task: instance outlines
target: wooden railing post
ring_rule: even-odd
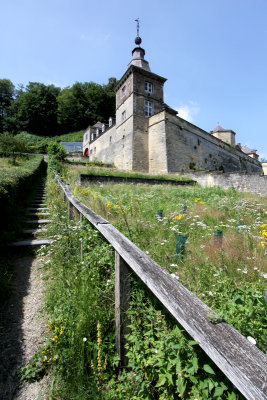
[[[130,295],[130,277],[131,273],[130,269],[128,265],[119,254],[120,253],[115,252],[115,322],[116,332],[115,336],[116,346],[116,350],[120,358],[120,368],[127,366],[128,362],[128,359],[126,355],[125,342],[125,335],[130,332],[128,326],[128,321],[126,313],[129,307]]]
[[[68,205],[68,214],[69,220],[73,220],[74,218],[74,207],[73,205],[69,200]]]

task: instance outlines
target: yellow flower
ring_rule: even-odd
[[[264,229],[264,227],[265,229],[267,225],[265,224],[261,225],[260,227]]]
[[[197,198],[193,201],[196,203],[200,202],[201,199],[199,198]]]
[[[204,205],[206,203],[203,201],[199,201],[199,204]]]
[[[264,242],[260,242],[259,245],[263,247],[265,246],[265,243]]]
[[[180,215],[175,215],[173,218],[173,220],[178,221],[183,219],[184,218],[184,214],[178,214]]]

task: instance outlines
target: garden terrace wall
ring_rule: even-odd
[[[132,177],[107,176],[103,175],[92,175],[82,174],[78,176],[78,180],[80,184],[82,184],[88,182],[105,182],[128,183],[141,183],[153,185],[162,184],[167,184],[179,186],[184,185],[193,185],[197,182],[193,180],[183,181],[179,181],[163,179],[138,178]]]
[[[190,176],[197,181],[198,184],[204,187],[211,186],[219,186],[224,189],[228,189],[233,188],[240,191],[249,192],[259,195],[267,196],[267,176],[259,173],[249,174],[244,172],[234,173],[210,172],[211,173],[203,172],[197,172],[195,173],[191,173]]]
[[[123,333],[125,326],[122,321],[125,321],[122,314],[127,308],[127,302],[129,298],[129,274],[138,277],[155,296],[164,307],[201,347],[212,360],[247,399],[252,400],[266,400],[267,396],[266,368],[267,358],[261,351],[226,322],[212,323],[209,318],[209,314],[215,314],[212,310],[161,267],[151,259],[106,220],[95,213],[74,197],[67,186],[56,176],[57,181],[63,190],[63,197],[69,201],[69,215],[72,215],[73,208],[77,209],[81,216],[85,217],[105,238],[113,247],[116,251],[115,264],[115,288],[116,328],[116,347],[119,355],[123,357]]]

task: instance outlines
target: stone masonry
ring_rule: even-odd
[[[83,148],[83,154],[88,154],[90,160],[96,160],[108,163],[113,163],[118,169],[148,172],[152,174],[184,173],[193,172],[198,170],[207,171],[236,172],[243,171],[249,174],[262,173],[262,167],[259,162],[246,154],[235,146],[235,131],[220,129],[209,133],[177,116],[177,112],[166,105],[163,100],[163,87],[166,79],[151,72],[148,62],[144,59],[145,51],[140,47],[141,39],[137,39],[138,46],[132,51],[133,57],[125,73],[118,83],[116,89],[116,123],[108,126],[99,122],[92,127],[88,128],[84,135]]]

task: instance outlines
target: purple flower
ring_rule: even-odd
[[[169,259],[170,258],[168,254],[166,254],[166,258]]]
[[[201,295],[202,298],[205,298],[205,294],[203,292]]]

